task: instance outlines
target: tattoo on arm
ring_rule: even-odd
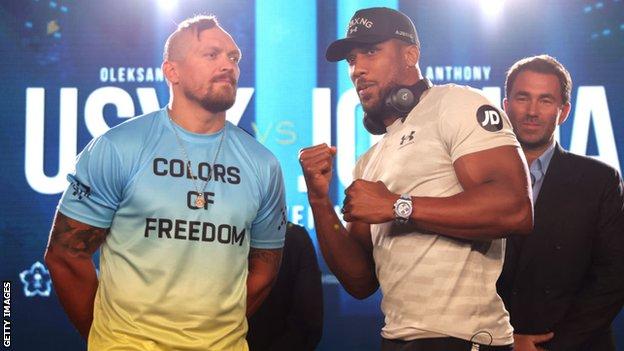
[[[50,236],[47,249],[51,251],[55,250],[60,251],[64,254],[80,258],[90,258],[95,251],[99,248],[104,241],[108,233],[108,229],[91,226],[72,219],[59,212],[56,216],[55,221]]]
[[[249,257],[249,268],[252,268],[252,263],[270,267],[271,271],[277,272],[281,261],[282,253],[282,249],[264,249],[250,248]]]

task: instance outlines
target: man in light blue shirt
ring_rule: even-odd
[[[70,183],[59,204],[46,255],[56,292],[71,321],[94,350],[249,350],[244,336],[247,331],[246,315],[251,314],[268,294],[278,271],[286,227],[284,189],[280,166],[273,154],[240,128],[226,121],[225,111],[233,105],[236,93],[241,53],[234,41],[213,16],[198,16],[182,22],[166,41],[164,52],[163,71],[170,89],[170,102],[164,109],[125,121],[89,143],[78,157],[75,172],[67,177]],[[91,255],[100,249],[100,273],[97,277]]]

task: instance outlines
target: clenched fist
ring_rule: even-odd
[[[394,220],[394,204],[400,196],[389,191],[382,181],[373,182],[360,179],[356,179],[345,191],[345,197],[342,211],[344,220],[348,222],[357,221],[364,222],[370,224],[377,224]]]
[[[336,148],[333,146],[329,147],[326,143],[302,149],[299,151],[299,161],[302,168],[308,191],[308,196],[311,202],[317,200],[323,200],[328,197],[329,187],[332,178],[333,168],[333,159],[336,153]]]

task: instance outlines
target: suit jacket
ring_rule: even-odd
[[[500,294],[510,315],[516,334],[540,334],[554,331],[554,338],[544,346],[551,350],[615,350],[610,327],[612,321],[621,309],[624,301],[624,194],[622,180],[616,170],[594,159],[569,153],[557,144],[534,208],[534,228],[531,234],[525,237],[510,237],[507,241],[506,255],[503,270],[497,285]]]

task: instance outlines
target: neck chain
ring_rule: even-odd
[[[195,205],[199,208],[203,208],[206,202],[204,195],[204,191],[208,183],[211,179],[214,172],[215,163],[218,156],[220,152],[223,141],[227,130],[224,124],[223,131],[221,137],[219,141],[218,147],[212,162],[210,171],[209,175],[206,180],[201,187],[197,180],[198,178],[193,175],[190,158],[184,145],[176,130],[176,126],[174,125],[174,121],[172,117],[168,117],[177,142],[179,147],[184,155],[186,159],[186,167],[194,186],[197,193],[197,196],[195,200]]]

